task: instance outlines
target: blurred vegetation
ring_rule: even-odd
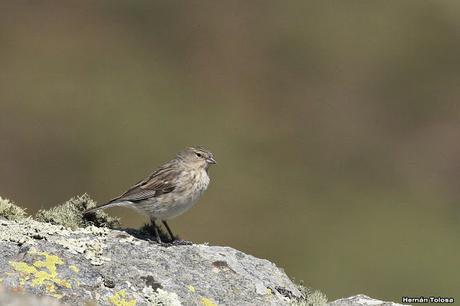
[[[235,247],[274,261],[291,275],[326,293],[330,299],[360,293],[383,299],[399,300],[402,295],[430,295],[453,296],[458,293],[460,242],[459,180],[460,176],[460,85],[460,17],[460,1],[292,1],[288,2],[244,1],[104,1],[3,1],[0,6],[0,194],[24,205],[31,214],[86,191],[101,203],[117,195],[187,145],[202,144],[212,149],[219,164],[211,169],[211,187],[196,207],[170,224],[183,239]],[[121,216],[124,226],[141,226],[147,219],[125,209],[112,209],[108,213]]]

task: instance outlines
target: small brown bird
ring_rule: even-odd
[[[209,166],[216,163],[213,154],[208,150],[202,147],[189,147],[177,154],[175,158],[161,166],[146,178],[133,186],[120,196],[111,200],[107,203],[86,211],[85,213],[91,213],[97,210],[111,207],[120,206],[128,207],[149,216],[155,232],[157,240],[160,244],[161,241],[155,221],[160,219],[165,226],[172,240],[174,240],[174,236],[166,221],[180,215],[192,207],[197,201],[208,187],[210,180],[208,173]]]

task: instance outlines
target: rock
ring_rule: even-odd
[[[0,283],[11,291],[22,292],[38,296],[52,296],[63,304],[76,305],[115,305],[119,306],[152,305],[284,305],[303,302],[305,296],[283,271],[267,260],[259,259],[228,247],[201,245],[160,245],[150,240],[139,231],[131,230],[116,230],[91,226],[72,230],[60,225],[39,222],[29,218],[15,221],[0,219]]]
[[[28,294],[16,293],[9,292],[3,288],[0,287],[0,305],[5,306],[23,306],[27,305],[34,306],[62,306],[64,305],[57,300],[49,297],[44,297],[36,296]]]
[[[39,211],[35,220],[27,216],[24,210],[9,200],[0,198],[0,305],[5,306],[27,305],[46,306],[77,305],[111,305],[120,306],[153,305],[175,306],[182,305],[290,305],[294,306],[353,305],[401,305],[395,303],[385,302],[360,295],[338,300],[327,304],[327,298],[322,292],[293,284],[283,271],[267,260],[259,259],[228,247],[187,244],[159,245],[145,234],[148,226],[141,231],[106,228],[118,225],[118,220],[101,211],[88,218],[83,218],[84,211],[97,205],[87,194],[74,198],[52,209]]]
[[[350,297],[341,299],[328,303],[328,305],[333,306],[365,306],[369,305],[376,306],[402,306],[402,304],[399,304],[391,302],[387,302],[371,298],[365,295],[357,295]]]

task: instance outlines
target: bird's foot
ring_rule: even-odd
[[[190,241],[177,239],[178,240],[175,240],[169,243],[175,246],[188,245],[193,245],[193,242]]]
[[[154,243],[159,245],[163,247],[171,247],[178,246],[193,245],[193,242],[189,241],[181,240],[172,240],[174,241],[163,242],[151,241],[151,243]]]

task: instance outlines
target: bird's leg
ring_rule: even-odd
[[[169,226],[165,220],[162,221],[162,222],[166,228],[171,238],[171,242],[175,240],[176,240],[176,238],[173,234]]]
[[[174,236],[171,230],[166,221],[163,220],[162,222],[166,228],[171,238],[170,246],[188,245],[192,245],[194,243],[187,241],[181,240],[178,236]]]
[[[152,228],[153,226],[154,234],[155,232],[157,242],[160,244],[162,243],[159,233],[158,229],[156,225],[155,219],[151,218],[150,220],[151,222]]]

